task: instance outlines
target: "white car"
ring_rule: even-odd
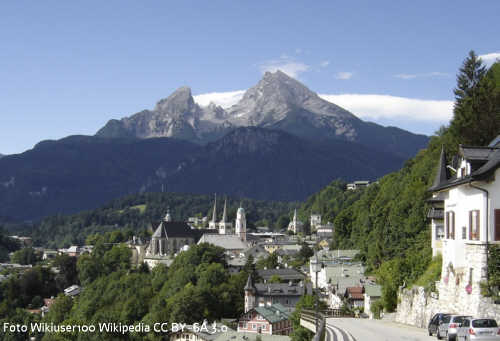
[[[457,315],[450,315],[444,317],[442,321],[438,326],[436,336],[438,340],[445,338],[449,341],[455,341],[456,339],[458,329],[466,318],[471,318],[471,316]]]
[[[462,341],[470,341],[474,340],[487,341],[500,341],[500,329],[497,324],[496,320],[487,318],[468,318],[463,321],[462,325],[458,328],[457,335],[457,340]]]

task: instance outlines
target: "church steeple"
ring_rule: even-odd
[[[213,209],[212,222],[214,222],[215,224],[217,217],[216,206],[216,202],[217,198],[215,193],[214,205]]]
[[[219,223],[218,225],[219,227],[219,234],[230,234],[232,229],[232,223],[228,222],[227,219],[227,198],[224,203],[224,206],[222,219]]]
[[[216,229],[218,228],[217,217],[217,208],[216,206],[217,202],[217,198],[216,194],[215,194],[213,210],[212,217],[210,221],[209,220],[209,224],[208,228],[211,229]]]
[[[251,274],[248,277],[247,282],[244,288],[245,296],[245,305],[244,309],[245,313],[254,308],[256,303],[255,290],[254,285],[253,287],[253,282]]]
[[[241,207],[240,203],[240,207],[237,211],[237,215],[235,225],[235,234],[238,235],[241,240],[246,241],[246,219],[245,210]]]
[[[227,220],[227,198],[224,203],[223,215],[222,218],[221,222],[225,223]]]

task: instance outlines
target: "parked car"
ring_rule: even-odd
[[[457,315],[449,315],[444,317],[442,321],[438,326],[436,335],[437,339],[447,338],[448,341],[455,341],[456,339],[458,329],[466,318],[471,318],[471,316]]]
[[[496,341],[500,340],[500,329],[497,324],[496,320],[492,319],[480,318],[468,318],[463,320],[462,326],[458,330],[457,336],[457,340],[464,341],[480,340],[481,341]]]
[[[442,321],[442,319],[446,316],[451,315],[448,313],[436,313],[430,320],[428,326],[429,337],[438,332],[437,331],[438,326]]]

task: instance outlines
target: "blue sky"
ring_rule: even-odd
[[[469,50],[473,49],[490,62],[500,53],[500,1],[348,1],[215,1],[12,1],[0,3],[0,153],[9,154],[22,152],[42,140],[59,138],[73,134],[93,134],[111,118],[120,118],[148,108],[182,85],[189,85],[195,95],[210,93],[213,101],[225,100],[228,92],[245,90],[257,83],[265,70],[281,69],[296,77],[310,88],[365,119],[388,125],[396,125],[415,132],[431,134],[450,117],[456,73]]]

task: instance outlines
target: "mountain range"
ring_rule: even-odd
[[[248,90],[237,104],[227,109],[211,104],[205,108],[196,104],[189,88],[183,87],[159,102],[153,110],[146,110],[121,120],[111,120],[94,136],[72,136],[56,141],[42,141],[31,150],[20,154],[4,156],[0,161],[0,216],[15,221],[36,220],[49,215],[71,213],[97,207],[120,196],[140,192],[157,192],[161,191],[204,194],[214,193],[268,200],[302,200],[338,177],[348,181],[363,179],[374,180],[389,172],[399,169],[404,161],[426,145],[428,138],[396,128],[388,128],[361,120],[341,107],[323,100],[299,82],[279,72],[266,74],[256,86]]]
[[[426,145],[428,138],[423,135],[417,135],[395,127],[384,127],[377,124],[363,121],[348,111],[321,98],[315,93],[299,82],[279,70],[274,73],[266,72],[257,85],[247,90],[240,101],[229,108],[225,109],[212,103],[206,107],[202,107],[195,103],[189,87],[181,87],[167,98],[159,101],[153,110],[145,110],[120,120],[110,120],[96,135],[102,137],[135,137],[139,138],[162,137],[174,137],[201,144],[216,140],[238,127],[256,127],[281,130],[303,138],[315,140],[330,139],[337,139],[364,144],[372,148],[391,153],[405,159],[415,155],[417,151]]]

